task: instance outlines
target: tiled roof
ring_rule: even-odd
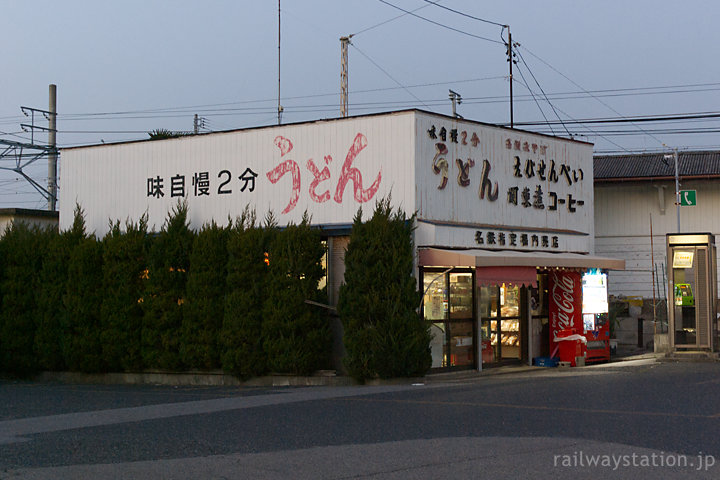
[[[595,181],[646,180],[662,178],[674,178],[675,172],[674,161],[671,154],[663,153],[649,153],[605,156],[599,155],[594,156],[594,175]],[[680,177],[720,177],[720,151],[689,151],[687,152],[679,152],[678,161],[678,169]],[[665,159],[666,154],[669,158]]]

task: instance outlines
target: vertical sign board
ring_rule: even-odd
[[[550,340],[551,350],[556,344],[555,339],[562,330],[573,330],[573,334],[583,334],[582,307],[582,279],[580,273],[567,271],[553,271],[550,275],[549,287],[550,289],[549,308],[550,320]]]
[[[415,176],[418,187],[417,214],[422,226],[430,224],[443,226],[423,237],[427,244],[470,248],[505,249],[557,252],[591,252],[594,224],[592,145],[586,143],[423,113],[418,115],[416,131],[416,147]]]

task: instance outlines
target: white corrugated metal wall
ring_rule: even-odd
[[[255,207],[260,218],[272,209],[280,225],[299,221],[306,210],[311,214],[314,224],[349,223],[361,205],[368,212],[372,210],[375,200],[392,193],[393,203],[412,210],[415,203],[415,186],[413,177],[414,111],[392,114],[192,136],[173,139],[67,149],[62,151],[63,175],[61,180],[60,225],[65,230],[71,223],[76,202],[85,210],[88,229],[101,235],[108,231],[108,220],[136,220],[147,211],[150,226],[159,229],[179,199],[188,200],[190,226],[197,228],[212,219],[222,224],[235,217],[249,204]],[[348,181],[344,188],[337,188],[344,171]]]
[[[626,259],[626,271],[610,272],[609,291],[611,295],[634,295],[652,299],[652,270],[650,232],[650,217],[652,213],[654,253],[654,260],[661,275],[661,265],[667,266],[665,239],[666,233],[675,233],[677,229],[674,182],[633,182],[595,185],[595,246],[597,255]],[[720,184],[715,180],[684,180],[680,189],[697,190],[697,206],[687,207],[681,205],[681,233],[708,232],[716,236],[716,244],[720,235]],[[666,186],[664,193],[664,212],[659,200],[658,187]]]

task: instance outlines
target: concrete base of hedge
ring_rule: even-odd
[[[54,382],[84,384],[122,384],[145,385],[190,386],[256,386],[260,387],[281,386],[340,386],[357,385],[356,381],[349,377],[335,375],[334,371],[320,371],[311,376],[300,376],[276,374],[260,377],[256,377],[243,381],[234,376],[218,371],[199,371],[179,372],[146,371],[135,373],[114,373],[92,374],[73,372],[42,372],[35,379],[42,382]]]

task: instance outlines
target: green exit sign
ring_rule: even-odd
[[[693,206],[697,205],[696,190],[680,190],[680,206]]]

